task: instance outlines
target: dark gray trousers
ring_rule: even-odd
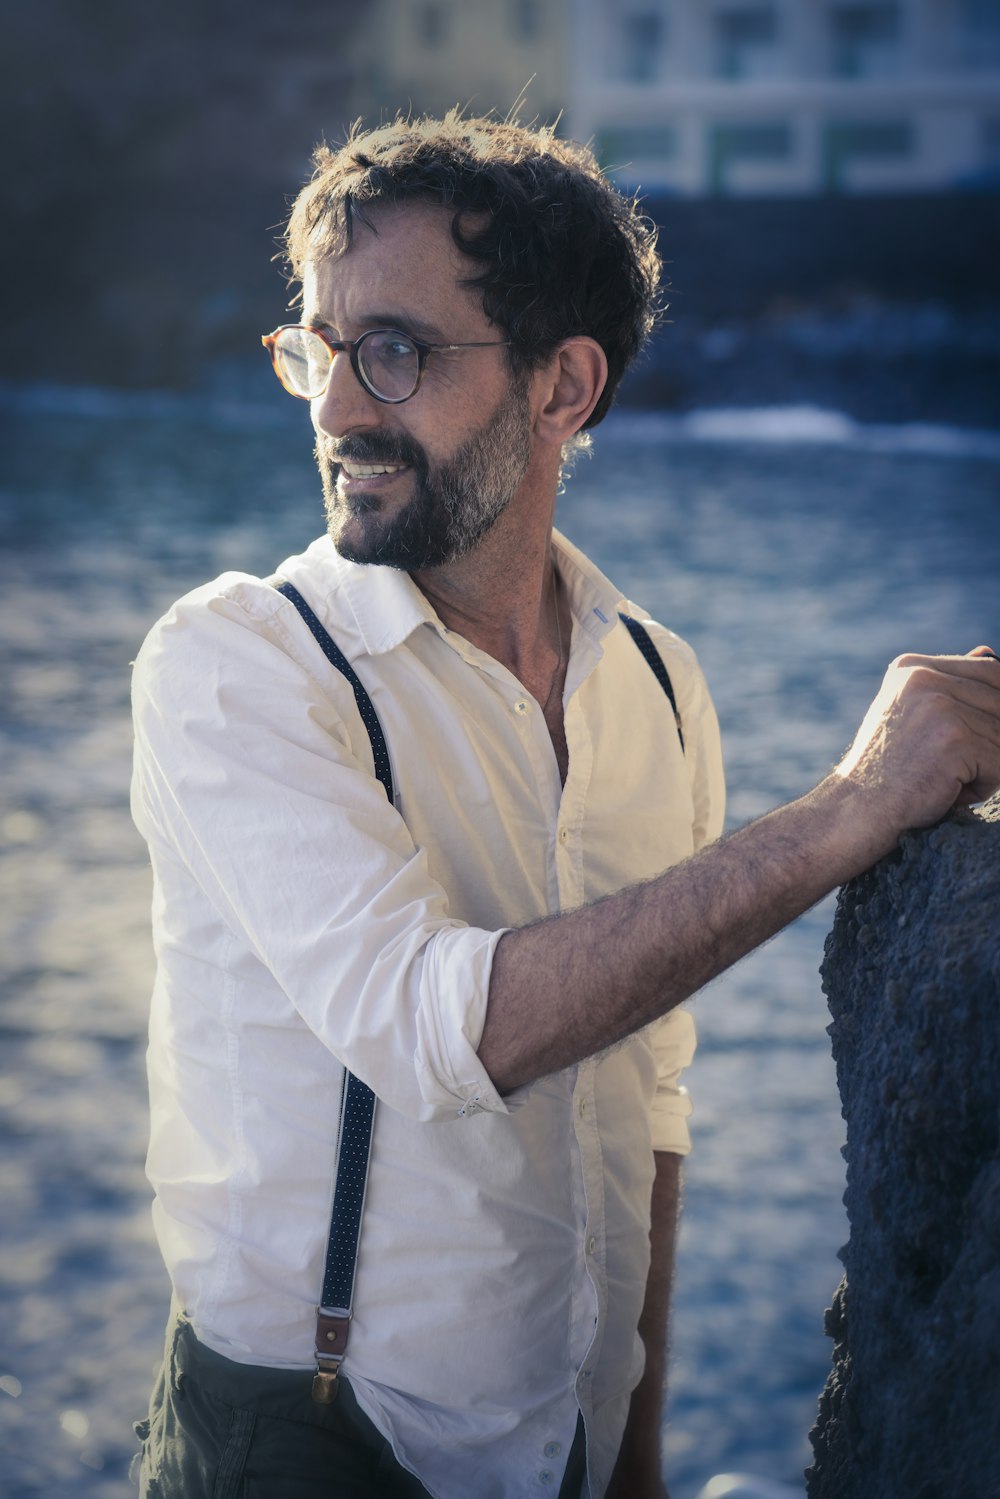
[[[311,1400],[311,1372],[239,1365],[199,1343],[186,1319],[178,1317],[169,1326],[164,1361],[151,1398],[148,1420],[135,1425],[142,1444],[139,1478],[140,1499],[428,1499],[427,1492],[416,1477],[397,1462],[389,1443],[360,1409],[345,1378],[333,1405],[319,1405]],[[579,1499],[585,1472],[585,1445],[580,1421],[557,1499]]]

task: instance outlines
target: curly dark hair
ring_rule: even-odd
[[[482,289],[484,312],[510,339],[508,354],[513,372],[536,369],[568,337],[587,334],[601,345],[609,362],[608,382],[585,427],[596,425],[606,414],[624,372],[639,351],[660,315],[656,227],[606,179],[589,149],[556,136],[552,127],[530,128],[491,118],[467,118],[454,109],[442,119],[398,117],[393,123],[364,131],[359,122],[338,150],[322,145],[314,152],[314,174],[294,202],[283,243],[292,281],[301,279],[306,264],[319,256],[341,253],[350,247],[355,217],[365,220],[365,207],[419,200],[455,208],[451,234],[461,251],[484,268],[464,284]]]

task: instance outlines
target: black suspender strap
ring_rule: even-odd
[[[358,1249],[371,1150],[376,1098],[372,1090],[345,1068],[341,1106],[336,1178],[320,1306],[317,1310],[315,1368],[311,1397],[318,1403],[330,1403],[336,1398],[338,1377],[348,1344]],[[297,589],[285,580],[274,585],[296,608],[333,666],[345,677],[352,688],[363,723],[371,739],[376,775],[392,805],[394,792],[386,740],[372,701],[356,673]]]
[[[372,1143],[376,1099],[372,1090],[352,1073],[345,1069],[341,1108],[336,1181],[328,1239],[321,1301],[317,1311],[315,1342],[316,1369],[312,1386],[312,1399],[318,1403],[332,1403],[337,1393],[337,1380],[346,1351],[349,1338],[359,1241]]]
[[[336,1179],[321,1298],[317,1313],[315,1359],[312,1398],[319,1403],[331,1403],[337,1395],[337,1380],[348,1344],[359,1241],[371,1152],[376,1098],[372,1090],[345,1068],[341,1105]],[[392,805],[394,793],[387,743],[371,698],[348,661],[297,589],[287,581],[273,579],[274,587],[295,607],[332,665],[344,676],[352,688],[361,718],[371,740],[376,775]],[[623,613],[619,615],[672,705],[682,751],[684,742],[676,699],[668,672],[648,633],[638,622]]]
[[[681,719],[673,686],[667,669],[648,632],[638,621],[624,613],[619,613],[619,617],[650,667],[671,704],[677,729],[681,750],[684,751],[684,740]]]
[[[390,803],[395,799],[387,743],[371,698],[345,656],[322,625],[300,592],[289,582],[283,581],[276,584],[277,591],[293,603],[333,666],[345,677],[352,688],[360,714],[370,739],[375,765],[375,774],[383,786]]]

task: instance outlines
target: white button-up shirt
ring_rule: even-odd
[[[379,1097],[346,1372],[363,1409],[390,1439],[398,1457],[438,1499],[514,1499],[558,1483],[580,1409],[586,1422],[591,1493],[603,1493],[644,1357],[636,1329],[647,1271],[653,1148],[686,1153],[688,1098],[678,1079],[694,1050],[693,1022],[682,1009],[603,1055],[501,1098],[477,1058],[494,950],[503,931],[596,899],[682,859],[721,831],[723,798],[717,723],[692,651],[664,627],[650,626],[678,694],[687,750],[681,753],[670,704],[616,614],[628,605],[587,559],[556,535],[556,556],[574,619],[564,699],[569,768],[564,788],[541,708],[507,669],[443,625],[406,573],[344,562],[325,537],[279,570],[300,589],[365,683],[387,736],[396,788],[394,807],[373,775],[372,751],[349,685],[329,663],[292,605],[261,580],[232,572],[184,597],[153,629],[136,662],[134,816],[151,849],[158,972],[152,1006],[149,1069],[152,1120],[148,1166],[158,1238],[179,1300],[203,1343],[241,1363],[310,1368],[335,1169],[338,1098],[345,1065]]]

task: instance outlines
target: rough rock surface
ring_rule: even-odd
[[[847,1131],[847,1203],[851,1238],[841,1253],[846,1272],[826,1319],[834,1342],[833,1367],[820,1403],[807,1484],[809,1499],[996,1499],[1000,1494],[1000,797],[976,813],[962,813],[931,831],[906,835],[898,852],[843,889],[826,950],[822,977],[834,1023],[830,1028]]]

